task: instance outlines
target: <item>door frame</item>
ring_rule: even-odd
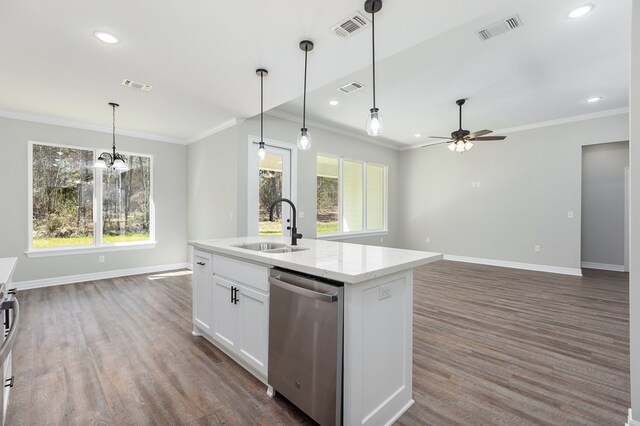
[[[249,135],[247,145],[247,230],[247,236],[258,236],[258,210],[253,208],[253,204],[258,198],[258,177],[257,172],[259,164],[259,160],[257,154],[257,146],[260,140],[259,136]],[[273,139],[264,138],[265,146],[268,151],[268,147],[290,150],[290,199],[297,207],[297,147],[296,143],[285,142]]]

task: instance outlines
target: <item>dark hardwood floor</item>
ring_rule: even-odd
[[[416,270],[414,304],[414,397],[417,403],[397,421],[401,425],[500,424],[575,424],[622,425],[629,405],[628,274],[585,270],[585,276],[580,278],[442,261]],[[24,318],[14,352],[15,383],[9,408],[9,425],[234,424],[288,425],[312,423],[305,415],[281,397],[267,398],[264,385],[203,339],[191,336],[191,275],[188,271],[144,275],[18,292]]]

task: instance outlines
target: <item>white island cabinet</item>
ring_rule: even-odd
[[[238,246],[260,242],[289,243],[288,239],[281,237],[247,237],[239,238],[190,242],[194,249],[194,287],[193,316],[194,334],[204,336],[266,384],[268,375],[269,270],[274,267],[344,283],[342,394],[342,421],[344,425],[385,425],[393,423],[413,404],[412,391],[413,309],[413,268],[442,259],[442,254],[317,240],[298,240],[299,246],[308,250],[285,253],[272,253],[249,250]]]

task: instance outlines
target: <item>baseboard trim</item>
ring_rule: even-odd
[[[172,270],[189,268],[190,264],[186,263],[179,263],[153,266],[100,272],[95,273],[74,275],[26,281],[12,283],[19,290],[23,290],[39,288],[84,282],[104,279],[108,279],[127,276],[160,272]]]
[[[625,268],[624,265],[607,264],[590,262],[581,262],[581,267],[583,268],[603,270],[619,272],[625,272]]]
[[[634,420],[632,417],[632,410],[633,409],[629,408],[628,413],[628,418],[627,422],[625,426],[640,426],[640,421]]]
[[[575,276],[582,276],[582,270],[578,269],[545,265],[533,264],[507,261],[461,256],[444,254],[444,260],[486,265],[502,267],[535,271],[552,273]]]

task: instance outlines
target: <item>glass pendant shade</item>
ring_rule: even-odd
[[[104,159],[103,159],[101,155],[95,162],[94,165],[95,168],[106,169],[107,167],[107,165]]]
[[[303,150],[309,150],[311,146],[311,136],[307,128],[302,128],[297,138],[297,145],[298,149]]]
[[[451,142],[450,144],[449,142],[448,148],[453,152],[455,152],[456,148],[456,144],[455,142]]]
[[[258,152],[258,156],[260,160],[264,160],[266,156],[266,150],[264,144],[264,142],[260,142]]]
[[[115,170],[123,172],[128,170],[128,168],[125,163],[123,159],[118,155],[114,161],[112,166]]]
[[[376,136],[382,134],[383,130],[383,123],[381,115],[378,108],[372,108],[368,117],[367,122],[367,132],[369,136]]]

